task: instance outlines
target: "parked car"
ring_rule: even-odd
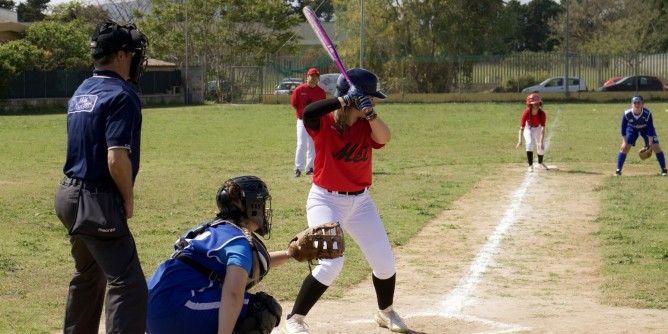
[[[604,91],[660,91],[664,90],[664,86],[662,82],[656,77],[652,76],[628,76],[623,78],[611,85],[605,86],[605,85],[598,88],[597,91],[601,92]]]
[[[341,75],[338,73],[333,73],[329,74],[322,74],[320,77],[319,84],[325,91],[328,95],[334,95],[336,90],[336,85],[338,78]]]
[[[283,78],[276,87],[275,94],[280,95],[288,95],[292,94],[293,90],[298,86],[304,82],[303,79],[299,78]]]
[[[553,77],[549,78],[542,82],[538,85],[528,87],[523,89],[522,92],[529,93],[537,93],[542,92],[557,93],[566,91],[565,79],[562,75],[562,77]],[[569,92],[587,91],[585,80],[577,77],[568,77],[568,88]]]
[[[625,77],[611,77],[602,85],[605,86],[609,86],[614,84],[620,80],[624,78]]]

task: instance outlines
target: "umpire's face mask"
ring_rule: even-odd
[[[129,81],[137,85],[144,72],[148,62],[148,59],[145,54],[148,43],[146,36],[142,33],[135,29],[131,29],[130,32],[131,33],[134,46],[134,54],[131,61],[130,76]]]

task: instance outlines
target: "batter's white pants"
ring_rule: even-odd
[[[309,169],[313,168],[315,156],[315,150],[313,140],[307,132],[301,119],[297,119],[297,123],[296,127],[297,133],[297,141],[295,157],[295,170],[305,171]],[[306,166],[304,166],[304,151],[306,151]]]
[[[525,139],[526,151],[529,152],[534,150],[534,146],[538,147],[537,152],[538,155],[544,155],[545,152],[544,149],[545,148],[541,149],[538,144],[540,139],[540,135],[543,128],[542,126],[536,127],[528,127],[528,126],[524,128],[523,135]]]
[[[347,243],[351,238],[358,244],[371,268],[375,276],[380,279],[387,279],[393,276],[396,272],[394,255],[385,229],[377,209],[368,191],[361,194],[353,196],[331,193],[313,183],[307,202],[307,217],[309,226],[315,226],[329,222],[339,222],[345,233]],[[311,274],[320,282],[328,287],[332,284],[344,266],[344,256],[336,259],[321,260]]]

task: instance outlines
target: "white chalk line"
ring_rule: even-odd
[[[530,327],[514,324],[504,323],[480,318],[462,313],[465,306],[473,304],[472,295],[497,251],[501,242],[508,231],[517,220],[517,214],[527,190],[533,183],[535,173],[527,173],[521,185],[514,193],[510,205],[506,210],[500,222],[472,263],[467,274],[457,284],[441,304],[441,310],[424,311],[408,314],[406,318],[417,317],[434,316],[460,319],[468,321],[482,323],[500,329],[491,331],[481,332],[492,334],[511,333],[530,329]],[[551,123],[551,129],[545,141],[545,153],[549,149],[553,135],[553,130],[557,123],[562,109],[556,108],[557,115]]]
[[[527,190],[533,183],[535,173],[527,173],[521,185],[514,193],[510,205],[506,210],[501,220],[481,250],[473,261],[467,273],[458,283],[439,306],[434,307],[428,311],[421,311],[405,314],[403,318],[430,317],[436,317],[456,319],[487,325],[495,329],[488,331],[479,332],[475,334],[504,334],[529,330],[532,328],[523,325],[506,323],[485,319],[462,313],[465,306],[473,305],[475,301],[471,297],[497,251],[501,242],[508,231],[517,220],[517,213],[521,206]],[[554,131],[553,130],[558,121],[562,109],[556,108],[557,115],[551,123],[551,129],[545,141],[545,153],[549,149]],[[374,321],[358,319],[347,322],[353,324],[371,323]]]

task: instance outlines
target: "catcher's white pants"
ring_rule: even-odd
[[[314,144],[313,140],[307,132],[301,119],[297,119],[296,129],[297,131],[297,142],[295,156],[295,170],[305,171],[314,167],[315,151]],[[304,151],[306,151],[306,167],[304,164]]]
[[[330,222],[339,222],[347,238],[351,237],[359,246],[372,269],[375,276],[380,279],[387,279],[393,276],[396,272],[394,255],[385,229],[377,209],[367,189],[363,194],[353,196],[331,193],[313,183],[306,203],[308,226],[315,226]],[[320,265],[316,266],[312,274],[319,282],[327,286],[332,284],[344,266],[344,256],[336,259],[319,260]]]
[[[523,135],[525,139],[526,151],[529,152],[534,150],[534,146],[537,146],[537,155],[544,155],[545,152],[544,148],[541,149],[538,144],[540,139],[540,135],[543,128],[542,126],[534,127],[530,127],[528,126],[524,128]]]

